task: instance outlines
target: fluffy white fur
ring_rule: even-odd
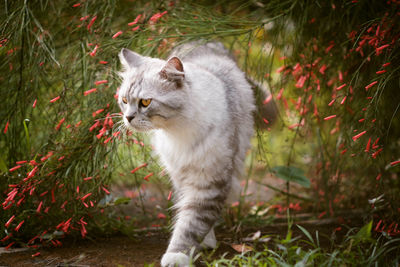
[[[213,227],[219,216],[223,205],[232,186],[233,181],[241,175],[246,152],[250,145],[250,138],[253,132],[253,121],[254,101],[252,91],[243,74],[220,43],[211,43],[203,45],[192,43],[175,49],[170,57],[177,56],[182,65],[176,64],[176,59],[167,61],[145,57],[125,49],[121,52],[120,57],[125,70],[122,74],[123,81],[119,95],[119,101],[126,125],[138,131],[153,131],[152,141],[155,150],[170,176],[174,187],[177,214],[175,220],[174,230],[168,248],[161,261],[161,266],[189,266],[189,251],[194,247],[197,251],[205,247],[216,248],[216,241]],[[152,99],[152,104],[145,108],[138,104],[141,99]],[[129,115],[135,116],[131,123],[125,118]],[[124,96],[129,100],[128,104],[121,103]]]

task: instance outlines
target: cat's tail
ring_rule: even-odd
[[[254,115],[254,119],[255,125],[258,129],[267,129],[272,126],[273,123],[276,122],[279,116],[279,111],[277,106],[269,90],[264,86],[260,83],[248,77],[247,79],[251,86],[255,97],[256,106],[256,110]]]

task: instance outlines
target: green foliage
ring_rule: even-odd
[[[399,79],[399,5],[394,1],[284,1],[272,0],[265,3],[248,1],[223,1],[195,3],[190,1],[171,2],[143,1],[85,1],[74,3],[66,1],[34,1],[18,0],[1,2],[0,39],[0,96],[3,100],[0,112],[0,186],[2,209],[0,216],[0,235],[6,245],[15,241],[35,245],[41,237],[49,245],[69,234],[85,236],[88,232],[107,231],[123,226],[106,211],[129,201],[125,198],[114,199],[107,185],[119,183],[134,185],[139,192],[145,176],[151,172],[155,174],[149,181],[165,183],[165,178],[159,177],[161,169],[151,155],[152,149],[145,136],[127,131],[122,125],[118,108],[114,100],[120,81],[117,55],[121,48],[126,47],[148,56],[165,57],[173,46],[193,40],[220,40],[230,49],[242,68],[252,79],[269,88],[280,110],[280,122],[269,131],[257,131],[250,167],[257,161],[264,166],[265,172],[275,171],[277,176],[289,182],[287,189],[280,192],[289,198],[295,196],[289,189],[292,182],[302,185],[308,201],[311,211],[328,212],[333,217],[338,209],[354,207],[368,210],[368,199],[381,198],[373,207],[375,226],[371,224],[349,239],[368,247],[368,263],[378,260],[393,249],[396,239],[371,243],[371,228],[390,236],[400,233],[394,223],[398,218],[400,181],[399,177],[400,125],[397,119],[400,103],[398,91]],[[319,260],[322,251],[305,229],[301,228],[313,250],[292,246],[292,236],[274,250],[266,250],[249,257],[242,255],[236,260],[255,266],[265,259],[272,265],[324,262],[328,265],[352,263],[341,257],[343,250],[323,252],[326,260]],[[350,254],[354,259],[365,253],[346,243]],[[132,174],[131,169],[143,166]]]
[[[315,242],[310,232],[301,226],[297,225],[307,239],[304,239],[297,235],[292,238],[290,233],[284,240],[276,238],[262,249],[248,252],[237,255],[231,258],[224,256],[217,260],[205,262],[207,266],[357,266],[361,265],[370,266],[395,266],[400,260],[400,238],[381,237],[377,239],[371,237],[371,222],[360,229],[354,235],[354,229],[349,230],[341,244],[334,244],[330,247],[324,247]],[[318,232],[315,232],[316,240],[319,240]],[[363,243],[359,244],[362,238]],[[304,242],[307,246],[303,246]],[[257,247],[255,243],[253,247]]]
[[[280,178],[289,182],[294,182],[308,188],[310,187],[310,182],[304,175],[304,171],[298,168],[291,166],[277,166],[272,169],[272,172],[278,176]]]

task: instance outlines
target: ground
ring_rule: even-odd
[[[33,257],[31,256],[38,251],[28,250],[16,252],[12,250],[8,253],[2,253],[0,249],[0,266],[18,267],[31,266],[107,266],[123,267],[126,266],[142,266],[153,263],[153,266],[158,266],[162,255],[167,247],[169,234],[162,230],[158,231],[152,230],[148,232],[144,231],[135,238],[130,238],[126,236],[114,236],[106,238],[102,237],[94,240],[80,240],[76,242],[72,241],[64,242],[63,246],[59,248],[43,248],[39,250],[40,256]],[[286,234],[288,226],[284,223],[277,223],[276,225],[256,228],[248,227],[239,229],[237,227],[233,230],[221,229],[217,236],[219,242],[219,246],[215,253],[211,256],[202,256],[214,259],[226,254],[228,258],[238,253],[238,244],[247,244],[255,249],[262,248],[264,242],[274,242],[271,240],[266,240],[255,245],[249,237],[253,236],[256,231],[261,230],[261,236],[265,235],[278,236],[283,239]],[[321,220],[320,223],[310,220],[301,222],[311,232],[319,231],[322,235],[330,236],[338,224],[327,221]],[[303,234],[294,226],[294,236]],[[197,263],[197,266],[202,266],[202,264]]]

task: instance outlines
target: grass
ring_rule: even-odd
[[[260,245],[257,241],[263,238],[271,238],[271,235],[263,236],[248,245],[252,250],[248,252],[237,254],[232,257],[224,255],[218,259],[204,261],[205,266],[314,266],[398,266],[400,259],[400,238],[392,238],[384,234],[372,237],[372,221],[361,228],[352,228],[342,237],[343,241],[334,244],[330,238],[330,244],[322,244],[320,239],[328,237],[321,237],[318,231],[311,233],[299,225],[289,226],[287,233],[285,238],[274,237],[266,243]],[[294,228],[297,228],[297,233],[301,232],[301,234],[294,234]],[[213,250],[209,255],[214,254]]]

